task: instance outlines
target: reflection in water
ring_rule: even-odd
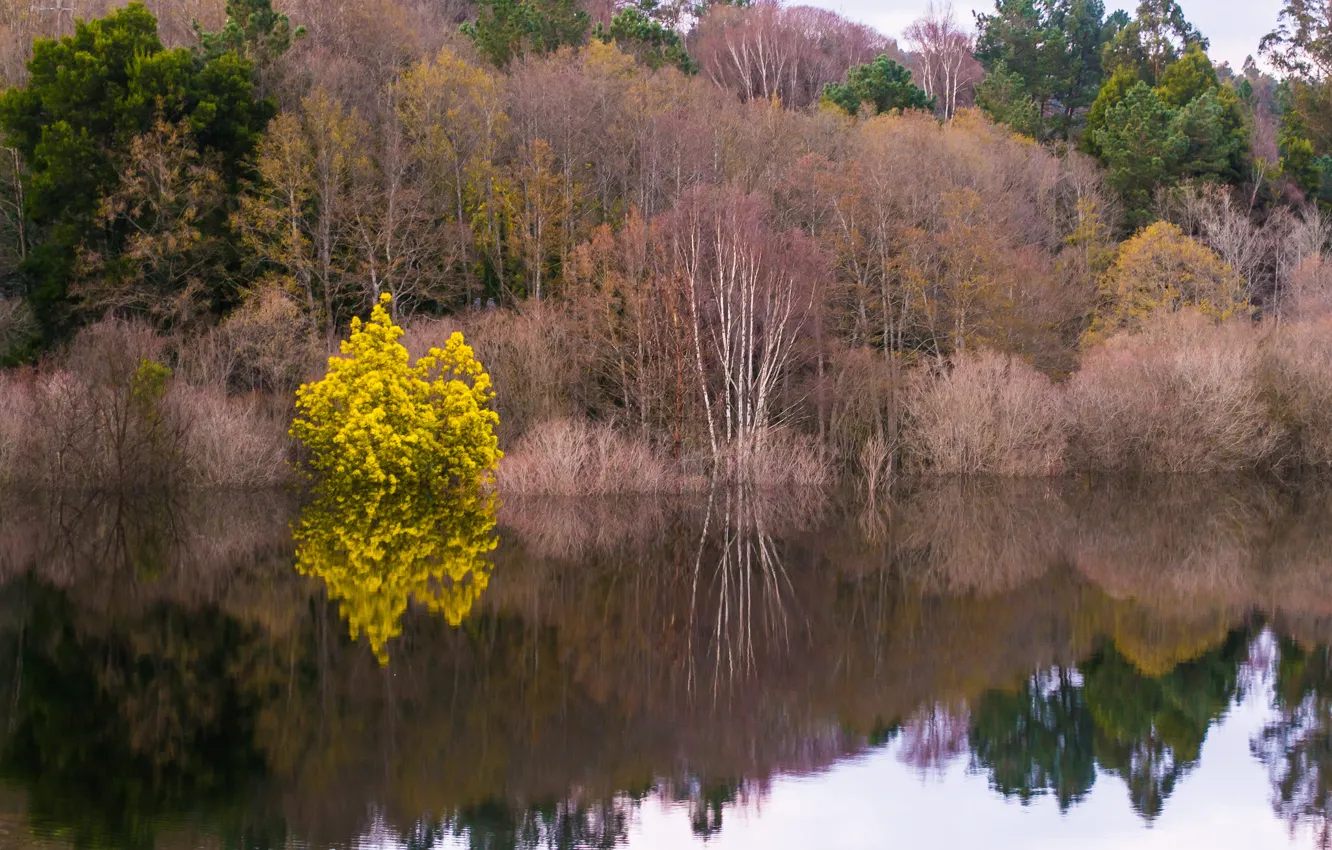
[[[1121,777],[1128,786],[1133,808],[1149,821],[1157,818],[1180,779],[1198,764],[1206,732],[1237,697],[1238,666],[1246,656],[1249,641],[1244,631],[1235,631],[1219,646],[1161,676],[1147,676],[1109,643],[1073,671],[1058,669],[1037,674],[1016,692],[991,691],[980,697],[971,734],[974,769],[989,773],[995,791],[1027,801],[1045,792],[1055,796],[1062,811],[1085,798],[1096,780],[1098,769]]]
[[[719,688],[753,676],[757,671],[756,646],[784,646],[789,640],[787,597],[793,591],[775,541],[768,530],[774,521],[780,522],[773,505],[748,488],[709,494],[701,529],[690,589],[689,617],[692,625],[703,610],[712,608],[711,627],[706,639],[712,662],[713,698],[719,697]],[[696,673],[691,665],[689,682],[696,686]],[[699,600],[700,592],[711,596],[713,600]],[[695,656],[691,648],[685,655],[692,662]],[[688,632],[692,640],[698,630],[691,627]]]
[[[380,846],[605,847],[634,840],[649,804],[677,811],[683,833],[705,836],[737,829],[736,809],[761,812],[783,775],[812,776],[808,789],[882,745],[947,801],[962,767],[985,777],[993,794],[1070,812],[1091,796],[1127,797],[1141,825],[1166,823],[1182,788],[1208,769],[1205,742],[1239,700],[1272,700],[1244,758],[1270,778],[1265,790],[1282,823],[1327,834],[1332,775],[1332,549],[1332,498],[1245,481],[1199,484],[1144,487],[1084,482],[932,482],[867,520],[861,505],[812,515],[749,492],[715,492],[709,500],[598,504],[513,503],[498,511],[489,497],[442,506],[378,501],[356,521],[317,502],[299,515],[283,497],[69,500],[58,495],[0,504],[0,828],[32,845],[131,848],[349,846],[369,837]],[[6,826],[5,805],[24,809],[19,833]]]
[[[301,573],[323,580],[329,597],[338,601],[354,640],[363,634],[381,663],[388,663],[387,643],[401,633],[401,620],[412,598],[458,627],[485,590],[490,576],[489,553],[495,549],[496,499],[491,489],[415,492],[382,490],[363,492],[354,499],[321,493],[303,510],[294,534],[297,546],[296,567]]]
[[[970,735],[973,770],[987,772],[994,790],[1027,802],[1046,792],[1056,797],[1061,812],[1085,798],[1096,780],[1095,726],[1076,672],[1061,667],[1036,674],[1014,691],[992,690],[980,696],[973,714]]]
[[[1326,645],[1307,649],[1294,640],[1286,639],[1281,642],[1275,685],[1277,715],[1253,741],[1253,752],[1268,768],[1274,789],[1273,802],[1276,811],[1290,826],[1292,832],[1300,825],[1311,825],[1321,847],[1332,846],[1332,744],[1332,655]]]

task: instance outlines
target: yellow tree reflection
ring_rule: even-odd
[[[459,625],[485,590],[492,568],[487,556],[497,547],[495,496],[488,488],[476,488],[449,494],[376,491],[357,499],[319,497],[303,511],[296,532],[298,571],[325,581],[330,598],[337,600],[354,640],[364,636],[382,664],[388,662],[387,643],[401,634],[401,620],[412,598],[453,625]]]

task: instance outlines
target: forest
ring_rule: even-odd
[[[1101,0],[1000,0],[970,21],[936,3],[897,40],[825,10],[764,0],[371,0],[347,5],[305,0],[81,0],[44,7],[3,0],[0,28],[0,484],[100,487],[117,483],[257,487],[284,483],[298,451],[290,433],[297,388],[318,377],[353,321],[384,302],[407,353],[419,358],[459,330],[493,380],[504,492],[567,495],[698,490],[713,480],[820,491],[847,473],[872,491],[903,473],[1043,476],[1072,471],[1161,473],[1312,469],[1332,465],[1332,224],[1332,11],[1290,0],[1242,69],[1216,63],[1176,0],[1143,0],[1133,13],[1107,12]]]

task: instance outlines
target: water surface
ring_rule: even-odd
[[[536,847],[1058,847],[1328,847],[1332,768],[1332,492],[1265,481],[1180,479],[1165,481],[924,482],[872,505],[857,497],[804,503],[736,491],[687,500],[512,502],[397,512],[373,529],[278,494],[197,494],[186,498],[15,494],[0,505],[0,846],[21,848]]]

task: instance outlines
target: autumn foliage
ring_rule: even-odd
[[[137,112],[122,134],[96,130],[98,174],[75,230],[54,230],[22,213],[49,162],[0,157],[0,267],[0,358],[28,362],[58,348],[77,325],[128,314],[153,326],[179,389],[203,410],[228,410],[250,424],[211,428],[200,451],[224,458],[227,435],[261,432],[271,405],[227,400],[252,392],[280,395],[323,372],[319,360],[353,324],[360,351],[301,392],[295,428],[317,476],[393,491],[426,479],[478,481],[496,470],[500,444],[518,451],[509,480],[552,491],[719,479],[776,486],[828,481],[839,468],[1037,474],[1084,465],[1186,468],[1190,461],[1158,461],[1151,450],[1099,453],[1094,399],[1154,411],[1150,387],[1182,400],[1191,379],[1212,387],[1192,414],[1199,424],[1227,418],[1198,412],[1209,397],[1262,405],[1260,444],[1204,465],[1258,465],[1319,456],[1318,390],[1300,391],[1321,362],[1315,335],[1276,326],[1276,320],[1314,322],[1332,300],[1323,258],[1330,230],[1318,208],[1284,192],[1276,158],[1245,160],[1237,111],[1269,108],[1256,76],[1230,79],[1213,67],[1181,16],[1104,24],[1097,12],[982,15],[975,38],[940,8],[909,29],[909,55],[888,38],[826,11],[766,2],[702,7],[644,3],[625,8],[536,0],[470,5],[377,0],[352,6],[248,0],[204,21],[208,52],[181,51],[176,0],[163,0],[108,19],[192,79],[224,55],[238,57],[255,115],[277,114],[234,155],[190,109]],[[1149,174],[1126,129],[1167,121],[1160,174]],[[1261,369],[1227,355],[1236,327],[1263,317],[1246,352],[1262,359]],[[38,67],[8,98],[20,106],[61,83]],[[467,448],[430,435],[466,400]],[[1161,331],[1179,313],[1202,314],[1186,342]],[[1031,26],[1059,37],[1070,51],[1051,64]],[[37,267],[55,236],[63,266]],[[645,470],[640,480],[613,472],[628,463]],[[397,326],[424,360],[405,357]],[[582,448],[547,464],[537,456]]]

